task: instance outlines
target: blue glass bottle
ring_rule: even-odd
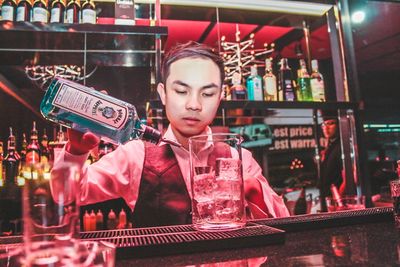
[[[158,131],[148,126],[142,124],[133,105],[97,91],[93,89],[71,81],[59,78],[54,78],[50,84],[41,103],[40,108],[42,115],[47,119],[78,131],[83,132],[89,131],[99,136],[102,140],[116,144],[123,144],[132,139],[143,139],[155,143],[162,141],[175,145],[179,145],[170,140],[163,139]]]
[[[263,100],[263,95],[262,80],[261,76],[258,75],[257,70],[257,66],[255,65],[251,67],[251,73],[249,77],[248,77],[246,81],[246,85],[248,93],[248,100],[252,100],[261,101]]]

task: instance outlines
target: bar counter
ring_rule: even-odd
[[[112,242],[117,245],[117,255],[116,266],[205,266],[346,266],[391,266],[400,265],[400,229],[396,228],[393,218],[393,209],[385,207],[360,210],[304,215],[287,218],[267,219],[250,221],[246,227],[237,231],[217,232],[196,232],[191,225],[185,225],[105,231],[81,232],[81,238],[88,240],[102,240]],[[21,246],[22,236],[0,238],[0,246],[3,251]],[[3,258],[0,264],[9,261]]]
[[[212,266],[284,266],[395,266],[400,264],[400,230],[395,228],[393,220],[385,220],[380,222],[355,224],[346,226],[291,232],[286,232],[284,244],[238,249],[160,257],[155,257],[139,259],[118,260],[116,266],[124,267],[135,266]]]

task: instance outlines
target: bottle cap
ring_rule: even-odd
[[[313,69],[318,69],[318,61],[315,59],[314,58],[311,62],[312,69],[315,70]]]

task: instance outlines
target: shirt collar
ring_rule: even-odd
[[[172,130],[172,128],[170,124],[169,125],[166,131],[163,136],[166,140],[167,139],[178,142],[176,137]],[[202,134],[212,134],[212,131],[210,127],[208,125],[205,130]],[[167,143],[163,142],[160,142],[159,146],[164,145],[168,144]],[[212,136],[208,137],[211,138],[211,137]]]

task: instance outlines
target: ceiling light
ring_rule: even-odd
[[[364,11],[359,10],[357,11],[356,11],[352,14],[351,19],[353,23],[358,23],[358,24],[363,22],[365,18],[365,16],[366,16]]]

